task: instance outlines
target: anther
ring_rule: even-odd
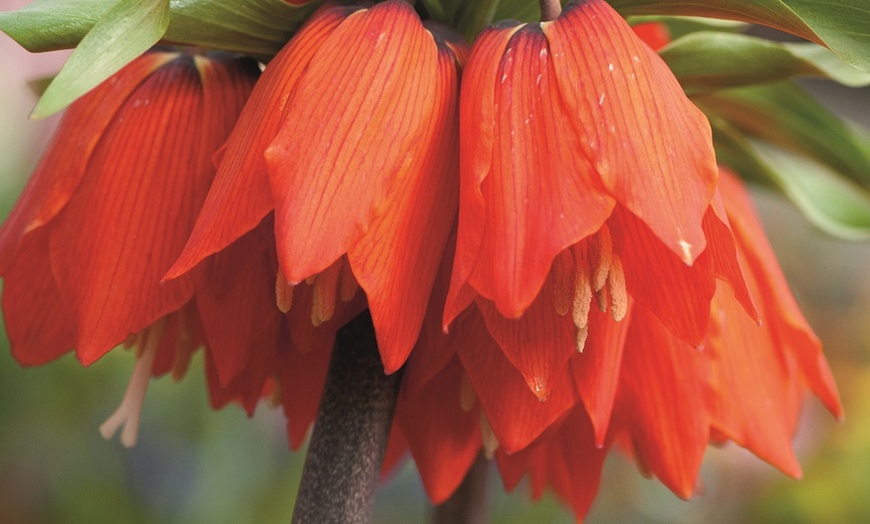
[[[291,308],[293,303],[293,294],[295,286],[292,286],[287,280],[281,271],[279,269],[276,279],[275,291],[277,308],[283,313],[287,313]]]

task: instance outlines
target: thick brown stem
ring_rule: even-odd
[[[555,20],[560,14],[562,9],[560,0],[540,0],[541,20],[545,22]]]
[[[435,507],[432,514],[432,524],[483,524],[487,522],[487,482],[489,466],[489,461],[480,453],[466,475],[463,481],[451,497],[443,503]]]
[[[379,355],[371,319],[366,311],[339,331],[335,344],[323,396],[314,427],[304,466],[292,522],[298,524],[325,523],[346,524],[371,522],[375,492],[377,487],[399,388],[400,374],[386,375]]]

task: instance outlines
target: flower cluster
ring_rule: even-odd
[[[69,108],[49,149],[0,233],[0,273],[4,278],[3,307],[13,354],[24,365],[41,365],[73,349],[86,366],[120,343],[136,347],[137,365],[123,404],[101,429],[108,436],[123,424],[122,441],[132,445],[148,378],[168,372],[181,376],[195,348],[203,347],[210,394],[215,408],[236,400],[251,412],[264,395],[284,405],[291,444],[298,447],[315,416],[336,331],[368,307],[386,373],[405,368],[385,469],[410,450],[429,494],[436,504],[450,497],[481,450],[496,461],[508,488],[528,474],[537,495],[550,486],[583,517],[596,495],[603,458],[612,446],[621,449],[680,496],[691,496],[706,445],[733,440],[793,476],[800,472],[790,444],[804,391],[810,389],[835,416],[842,414],[838,396],[818,341],[796,307],[739,180],[717,163],[707,120],[653,49],[663,44],[661,31],[632,28],[603,0],[572,1],[556,19],[539,23],[502,22],[484,30],[470,47],[449,28],[421,20],[412,6],[400,0],[370,5],[324,4],[261,72],[253,60],[159,52],[145,54]]]

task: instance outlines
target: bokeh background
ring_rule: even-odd
[[[0,523],[107,522],[144,523],[288,522],[305,452],[289,450],[281,412],[263,404],[251,420],[236,406],[215,413],[208,408],[201,358],[196,357],[187,377],[179,384],[167,377],[151,383],[145,404],[139,442],[133,450],[103,439],[96,430],[121,399],[134,364],[133,354],[118,349],[86,370],[70,355],[44,367],[23,369],[12,360],[4,336],[0,335]],[[823,341],[846,407],[846,421],[838,425],[814,399],[807,400],[802,426],[794,441],[805,472],[802,481],[790,479],[734,445],[708,451],[701,477],[701,492],[689,503],[678,499],[656,481],[643,479],[632,464],[616,455],[607,461],[600,494],[590,514],[588,522],[870,522],[870,308],[870,243],[845,243],[816,232],[781,196],[756,190],[755,197],[774,248],[809,321]],[[63,62],[63,53],[30,55],[0,34],[0,206],[5,217],[57,121],[29,121],[26,116],[37,98],[28,84],[52,74]],[[498,523],[573,523],[573,516],[551,496],[531,505],[528,486],[521,484],[513,494],[505,494],[494,469],[490,475],[490,521]],[[407,464],[387,479],[378,497],[375,523],[425,523],[431,511],[414,468]],[[805,82],[829,107],[870,127],[870,91],[841,88],[819,81]]]

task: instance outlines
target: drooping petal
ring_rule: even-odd
[[[97,87],[87,96],[83,97],[66,111],[56,134],[14,207],[0,229],[0,274],[5,274],[14,257],[24,235],[51,220],[65,205],[82,180],[93,152],[104,132],[133,91],[155,70],[175,57],[175,53],[150,53],[133,62],[122,71]]]
[[[424,139],[436,108],[435,99],[438,50],[432,35],[425,29],[411,6],[404,1],[390,0],[347,17],[322,44],[289,100],[280,131],[266,152],[269,181],[275,201],[276,237],[281,268],[289,283],[297,283],[326,269],[369,229],[376,214],[384,212],[385,199],[394,185],[417,170],[425,152]]]
[[[621,370],[624,347],[631,320],[630,307],[628,315],[620,321],[615,321],[609,313],[602,312],[597,308],[590,308],[589,333],[583,352],[572,356],[570,362],[577,390],[580,395],[594,429],[596,445],[603,445],[608,431]]]
[[[334,6],[326,6],[315,13],[290,42],[274,57],[258,82],[225,145],[217,156],[218,171],[183,253],[167,274],[166,279],[176,278],[190,270],[203,259],[227,246],[257,225],[274,207],[267,179],[264,153],[277,133],[285,111],[287,101],[317,51],[332,32],[355,8]]]
[[[795,379],[779,354],[769,328],[765,326],[759,326],[749,318],[721,283],[713,304],[713,319],[710,336],[701,357],[710,361],[711,414],[714,420],[714,427],[739,444],[753,451],[760,457],[792,476],[800,476],[800,467],[792,449],[791,442],[800,405],[800,396],[793,394]]]
[[[293,449],[298,449],[302,444],[317,414],[325,383],[331,355],[331,351],[310,351],[305,354],[288,342],[282,345],[278,352],[278,375],[280,379],[280,395],[287,423],[287,432]]]
[[[443,319],[445,327],[471,303],[477,294],[466,281],[477,263],[486,219],[486,204],[481,188],[481,183],[491,170],[493,145],[495,138],[495,89],[472,89],[466,86],[484,86],[493,85],[498,76],[501,57],[514,31],[518,29],[516,23],[507,21],[486,29],[477,37],[467,64],[463,71],[462,87],[464,92],[460,97],[460,135],[469,139],[460,141],[460,181],[461,185],[459,215],[462,233],[458,235],[450,289]]]
[[[396,422],[401,425],[426,490],[432,502],[437,505],[447,499],[459,485],[478,454],[482,444],[480,432],[480,408],[476,405],[465,407],[462,403],[462,382],[465,378],[463,368],[455,358],[432,380],[415,393],[408,395],[404,390],[400,395],[396,410]]]
[[[822,353],[820,343],[800,311],[778,264],[775,256],[757,220],[752,203],[736,178],[725,170],[720,178],[720,187],[737,244],[741,247],[742,261],[747,273],[754,276],[758,287],[756,296],[763,302],[762,322],[771,330],[776,345],[795,358],[810,388],[832,414],[842,417],[842,407],[833,377]]]
[[[570,358],[576,351],[575,327],[569,316],[561,316],[556,313],[554,305],[552,277],[545,284],[538,298],[520,319],[509,319],[502,316],[491,302],[481,298],[477,299],[477,305],[485,320],[488,329],[507,359],[520,371],[530,389],[538,398],[545,399],[554,388],[556,378],[564,373]]]
[[[528,308],[543,284],[555,256],[564,249],[598,230],[612,211],[614,200],[607,195],[588,159],[582,155],[577,136],[571,132],[567,113],[560,96],[550,48],[539,26],[529,24],[518,30],[507,28],[500,31],[512,35],[501,56],[491,56],[488,47],[470,58],[469,69],[478,68],[491,75],[479,85],[464,83],[462,115],[472,120],[461,131],[463,154],[474,155],[473,159],[489,157],[489,165],[470,161],[462,166],[473,171],[462,175],[466,191],[479,192],[485,200],[483,231],[476,231],[479,226],[468,224],[465,215],[460,218],[460,238],[467,234],[471,239],[462,241],[461,250],[473,247],[475,237],[479,237],[477,260],[467,280],[482,296],[492,299],[503,316],[515,319]],[[475,91],[494,89],[494,97],[476,95]],[[499,59],[497,70],[483,61]],[[489,39],[500,48],[502,40],[496,37]],[[492,141],[485,133],[492,128]],[[467,92],[471,101],[465,102]],[[469,187],[476,182],[480,187]]]
[[[260,352],[270,352],[269,347],[278,343],[278,335],[284,323],[284,316],[276,307],[274,296],[274,265],[270,257],[272,251],[263,242],[263,232],[254,230],[245,235],[238,241],[207,260],[196,281],[196,302],[208,342],[208,352],[216,370],[220,385],[225,386],[245,370],[250,360]]]
[[[614,216],[613,234],[615,249],[619,253],[624,266],[627,290],[634,299],[651,310],[667,328],[687,343],[698,346],[703,342],[709,321],[709,304],[715,290],[715,279],[703,265],[687,266],[653,234],[644,222],[621,208]]]
[[[746,313],[756,322],[760,322],[760,317],[756,309],[745,279],[738,255],[736,241],[733,235],[724,205],[718,189],[711,203],[710,208],[705,215],[703,225],[708,242],[707,248],[703,254],[704,260],[699,260],[698,265],[702,267],[709,267],[710,274],[722,281],[728,283],[735,297],[744,308]]]
[[[459,356],[501,447],[511,454],[527,446],[572,406],[577,402],[577,396],[566,362],[554,370],[548,384],[548,397],[537,397],[523,378],[505,357],[494,339],[482,331],[475,331],[479,338],[460,348]],[[545,346],[530,346],[523,349],[530,352],[542,350]],[[483,322],[479,313],[474,312],[478,322]]]
[[[61,214],[52,222],[50,244],[51,262],[64,303],[75,313],[78,356],[87,366],[130,334],[140,331],[167,314],[179,308],[193,296],[191,279],[181,279],[161,286],[158,282],[182,249],[213,176],[210,156],[227,135],[233,121],[210,114],[238,113],[244,101],[244,96],[203,98],[198,71],[183,57],[153,73],[128,99],[104,133],[90,160],[85,177]],[[253,84],[251,72],[233,65],[232,77],[247,78],[248,88]],[[222,82],[209,88],[237,91],[235,84]],[[221,103],[219,109],[207,102]]]
[[[702,113],[688,100],[673,75],[661,59],[637,38],[625,21],[604,0],[587,0],[568,4],[556,21],[541,24],[547,37],[561,94],[571,116],[569,120],[578,136],[581,151],[593,164],[608,192],[640,219],[685,263],[691,264],[707,244],[700,224],[715,190],[717,172],[709,125]]]
[[[420,138],[425,156],[397,182],[369,229],[348,251],[348,260],[361,287],[365,290],[386,372],[393,373],[403,365],[418,336],[433,285],[455,217],[458,200],[458,113],[459,63],[450,46],[439,41],[435,100],[436,108],[426,134]]]
[[[710,419],[704,399],[697,354],[695,350],[674,336],[643,306],[636,304],[632,312],[632,322],[626,343],[612,424],[615,430],[627,432],[641,465],[656,476],[680,497],[687,498],[692,495],[704,452],[709,439]]]
[[[572,506],[578,521],[582,521],[589,509],[598,491],[603,463],[607,453],[607,448],[595,444],[593,428],[581,405],[577,405],[558,426],[543,436],[528,448],[511,455],[501,452],[497,453],[498,465],[508,490],[513,489],[524,474],[528,473],[531,481],[533,498],[540,498],[546,486],[552,487],[558,495]]]
[[[48,249],[48,235],[45,228],[40,228],[26,236],[21,243],[15,262],[7,270],[4,276],[2,302],[6,331],[13,357],[21,364],[28,366],[48,363],[74,348],[76,340],[76,334],[68,311],[63,305],[46,253]]]

